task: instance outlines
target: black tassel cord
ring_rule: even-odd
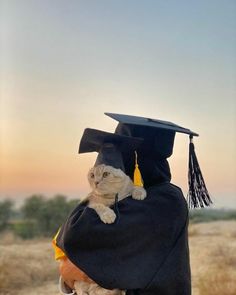
[[[115,221],[117,224],[118,220],[119,222],[120,216],[118,205],[118,192],[115,197],[115,201],[114,208],[117,218],[116,216],[116,221]]]
[[[193,144],[192,140],[192,136],[190,136],[189,151],[189,164],[188,179],[189,185],[188,200],[189,208],[202,208],[206,206],[210,206],[212,202],[204,181],[200,168],[195,152],[194,144]]]

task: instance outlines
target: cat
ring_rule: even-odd
[[[88,207],[94,209],[102,221],[109,224],[113,223],[116,219],[116,215],[114,211],[109,207],[115,203],[115,198],[118,193],[118,201],[119,201],[131,195],[133,199],[139,200],[143,200],[146,196],[146,192],[144,188],[139,186],[135,186],[129,176],[128,176],[120,169],[112,168],[114,167],[107,165],[101,164],[92,168],[91,168],[88,174],[88,180],[91,187],[92,191],[86,199],[89,203],[88,202]]]
[[[146,196],[146,192],[144,188],[137,186],[135,186],[129,176],[126,175],[121,169],[117,169],[111,166],[103,164],[101,164],[90,169],[88,173],[88,180],[90,185],[93,191],[86,197],[84,201],[88,201],[88,207],[94,209],[99,217],[101,221],[107,224],[111,224],[115,222],[116,218],[116,213],[109,207],[115,203],[115,198],[117,194],[118,201],[122,200],[131,195],[133,199],[139,200],[143,200]],[[108,290],[101,287],[95,283],[89,283],[78,281],[74,282],[74,287],[77,295],[83,295],[87,294],[92,295],[124,295],[125,291],[120,290],[116,289],[112,290]]]

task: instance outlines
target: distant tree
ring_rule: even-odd
[[[41,212],[41,217],[39,221],[39,226],[41,230],[42,233],[47,236],[50,236],[58,230],[58,229],[65,220],[69,212],[69,206],[66,200],[66,197],[62,195],[56,195],[55,197],[46,201],[44,205],[43,210]]]
[[[78,203],[78,200],[73,200],[67,201],[66,196],[62,195],[57,195],[50,199],[46,199],[43,195],[34,195],[26,199],[21,209],[24,217],[24,222],[18,228],[21,236],[25,238],[32,237],[33,235],[48,236],[52,237],[56,233],[58,229],[63,223],[65,221],[66,217],[75,207]],[[28,229],[32,233],[27,234]]]
[[[45,197],[42,195],[32,195],[26,199],[21,209],[22,212],[25,219],[39,219],[41,214],[42,207],[44,206],[45,202]]]
[[[40,216],[39,226],[42,233],[47,236],[51,236],[57,232],[59,227],[65,222],[67,216],[75,207],[78,203],[78,200],[74,200],[68,201],[67,200],[66,196],[62,195],[57,195],[52,198],[53,199],[48,199],[44,204],[44,206]]]
[[[41,213],[45,204],[46,200],[44,196],[39,194],[35,194],[25,199],[24,203],[21,208],[20,210],[23,217],[23,219],[14,224],[13,227],[14,232],[22,238],[27,239],[42,235],[39,225],[39,222],[41,218]]]
[[[3,200],[5,201],[0,201],[0,230],[5,230],[8,225],[10,218],[13,212],[13,205],[14,203],[10,200]]]
[[[209,222],[219,220],[235,220],[236,218],[236,210],[234,209],[210,209],[203,208],[205,209],[199,209],[192,211],[190,211],[190,222],[193,223]]]

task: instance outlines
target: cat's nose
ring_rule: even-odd
[[[99,181],[95,181],[95,185],[96,187],[99,183]]]

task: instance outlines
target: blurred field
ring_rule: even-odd
[[[196,224],[190,225],[189,233],[190,237],[190,247],[193,287],[193,295],[236,295],[236,221],[217,221],[215,222]],[[23,241],[14,237],[10,232],[0,237],[0,295],[21,295],[25,294],[30,295],[59,295],[57,288],[57,282],[58,278],[57,265],[53,258],[53,253],[49,239],[36,239],[28,241]]]
[[[236,221],[215,221],[215,222],[195,224],[191,225],[189,229],[191,263],[192,275],[193,295],[235,295],[236,293]]]

